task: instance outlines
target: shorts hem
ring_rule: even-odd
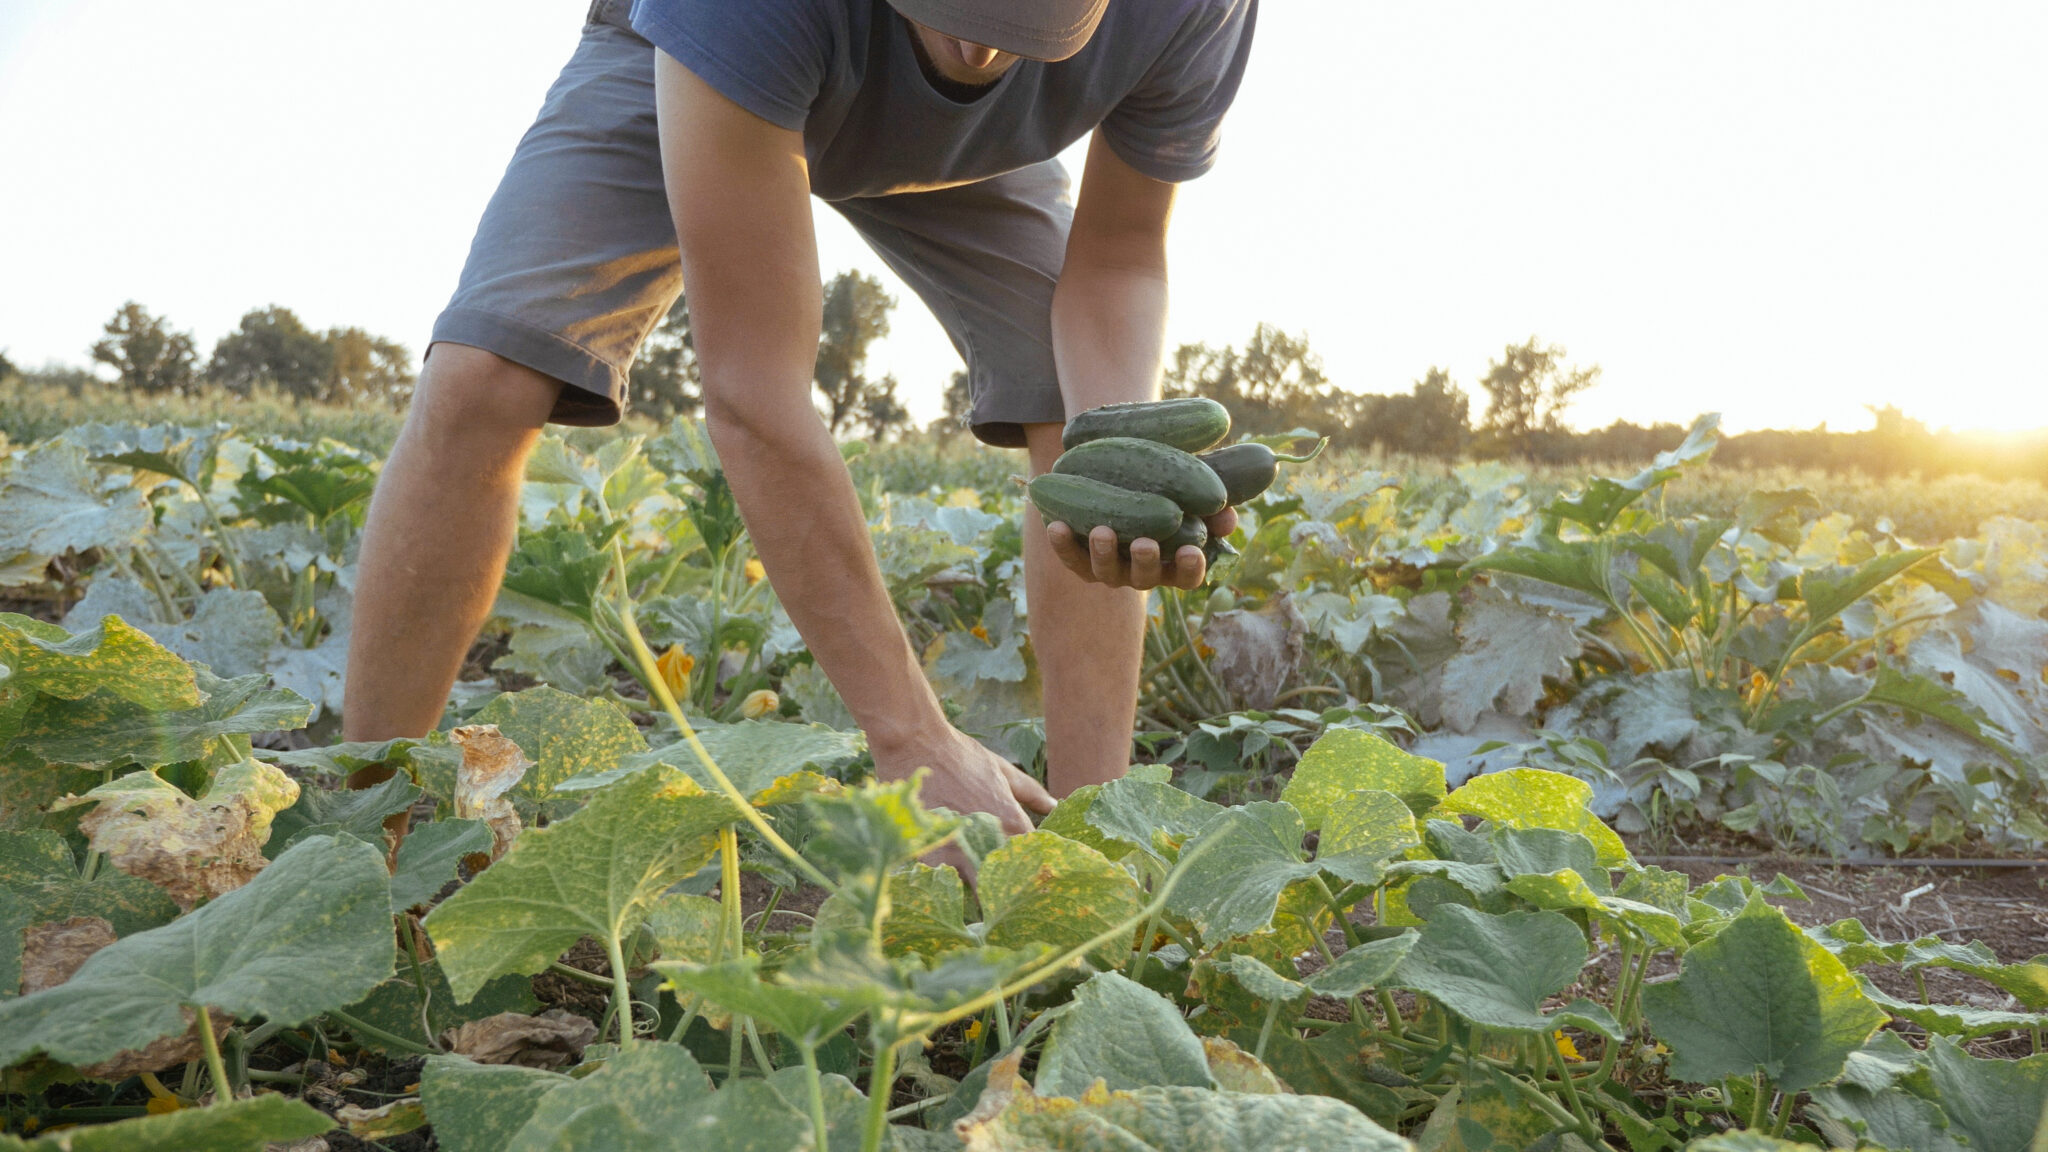
[[[1037,423],[1060,424],[1066,419],[1064,403],[1058,389],[1006,390],[994,384],[969,414],[969,428],[978,440],[995,447],[1022,448],[1027,446],[1024,425]]]
[[[617,367],[554,332],[505,315],[480,308],[464,306],[445,309],[433,325],[430,342],[450,342],[476,347],[555,379],[566,385],[548,418],[550,423],[578,426],[608,426],[618,423],[623,415],[624,375]]]

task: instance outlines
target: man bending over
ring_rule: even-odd
[[[436,326],[414,401],[372,501],[361,557],[346,689],[346,739],[420,736],[434,728],[467,649],[489,613],[515,536],[522,467],[545,424],[604,425],[620,419],[634,353],[687,285],[707,423],[741,514],[780,601],[867,736],[881,778],[901,779],[926,766],[925,803],[993,814],[1014,834],[1053,802],[1044,788],[949,724],[888,599],[852,481],[810,398],[823,304],[809,198],[828,201],[933,310],[970,369],[972,431],[986,443],[1027,449],[1033,474],[1052,466],[1067,413],[1157,395],[1167,302],[1165,239],[1176,184],[1208,170],[1250,46],[1257,0],[640,0],[595,0],[581,39],[487,206],[456,292]],[[1029,510],[1024,552],[1031,638],[1043,678],[1051,793],[1122,776],[1128,765],[1149,587],[1194,587],[1204,575],[1199,549],[1162,558],[1154,541],[1138,541],[1123,561],[1107,527],[1082,540]],[[1092,132],[1078,204],[1056,154]],[[1211,524],[1226,533],[1236,520],[1226,509]]]

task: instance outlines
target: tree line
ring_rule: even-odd
[[[1358,393],[1334,385],[1307,338],[1261,322],[1242,345],[1182,344],[1170,354],[1162,376],[1165,395],[1208,395],[1230,408],[1237,430],[1259,436],[1312,428],[1338,446],[1444,459],[1496,458],[1555,465],[1642,461],[1679,443],[1685,429],[1674,423],[1639,425],[1626,421],[1579,432],[1565,422],[1572,402],[1599,381],[1600,366],[1572,364],[1564,347],[1534,337],[1504,346],[1468,391],[1444,367],[1432,366],[1403,393]],[[248,311],[202,363],[193,337],[131,300],[114,313],[89,351],[93,361],[111,369],[119,386],[146,394],[187,394],[215,388],[243,394],[265,389],[308,402],[405,404],[415,380],[406,347],[353,326],[311,330],[289,309],[274,304]],[[1853,471],[1877,476],[1963,473],[2048,480],[2048,435],[1933,431],[1892,406],[1870,408],[1875,426],[1867,431],[1765,430],[1724,437],[1715,457],[1723,465]],[[813,381],[817,410],[834,435],[891,436],[912,427],[895,375],[870,371],[874,343],[888,335],[895,301],[876,277],[849,269],[824,284],[823,314]],[[659,422],[701,409],[701,373],[692,340],[687,299],[679,299],[654,329],[630,370],[631,408]],[[956,370],[944,392],[944,413],[929,429],[946,435],[963,429],[971,401],[968,374]],[[40,375],[76,386],[89,377],[74,370],[46,370]],[[21,372],[0,353],[0,380]]]

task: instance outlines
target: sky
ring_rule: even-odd
[[[1702,4],[1266,0],[1217,168],[1181,191],[1169,246],[1173,299],[1168,342],[1241,343],[1262,320],[1308,336],[1334,382],[1357,392],[1403,391],[1437,365],[1469,390],[1505,346],[1535,335],[1603,374],[1569,414],[1578,427],[1725,413],[1725,427],[1868,427],[1867,406],[1891,404],[1935,427],[2014,430],[2048,425],[2048,133],[2048,6],[2032,0],[1954,4],[1731,0]],[[316,327],[356,324],[420,349],[455,282],[479,212],[580,30],[580,0],[364,0],[346,5],[121,0],[4,0],[0,23],[0,345],[17,364],[82,363],[104,320],[131,297],[195,334],[203,352],[248,309],[278,302]],[[896,374],[914,415],[931,418],[957,359],[937,324],[828,207],[818,206],[821,275],[856,266],[882,276],[902,302],[872,367]]]

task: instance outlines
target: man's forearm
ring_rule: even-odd
[[[725,420],[715,408],[708,414],[711,433],[740,511],[778,597],[821,668],[839,691],[857,722],[877,745],[908,744],[945,728],[944,715],[901,626],[879,570],[852,481],[831,437],[809,411]]]

